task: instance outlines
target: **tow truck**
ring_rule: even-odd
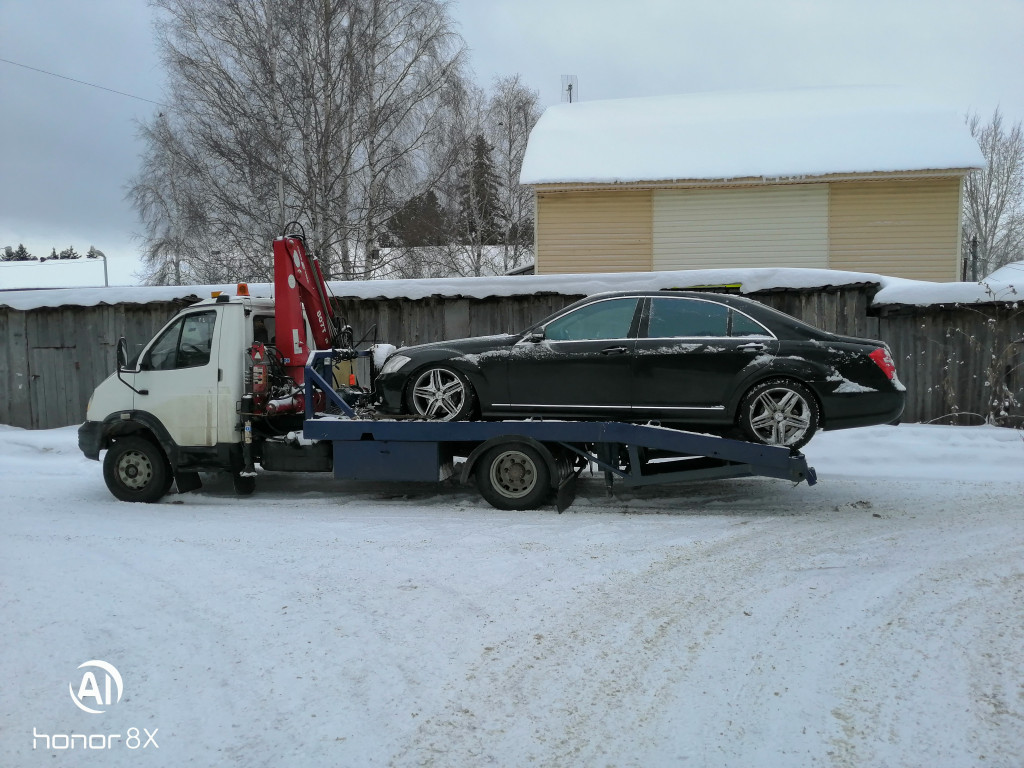
[[[339,480],[406,482],[474,481],[482,496],[494,507],[507,510],[534,509],[553,500],[559,512],[573,503],[578,476],[587,469],[603,473],[609,495],[616,480],[626,487],[761,475],[814,485],[817,476],[799,451],[647,424],[533,419],[506,421],[437,421],[382,416],[373,409],[373,376],[393,346],[355,341],[352,329],[335,313],[318,259],[307,251],[301,227],[291,225],[273,242],[274,299],[252,297],[242,282],[234,296],[221,293],[181,310],[130,360],[126,338],[117,340],[116,370],[95,389],[79,432],[79,447],[89,459],[102,460],[105,485],[118,500],[156,503],[173,489],[182,494],[202,487],[201,472],[229,472],[238,495],[254,493],[258,477],[275,472],[323,472]]]

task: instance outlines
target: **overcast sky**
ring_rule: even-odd
[[[450,10],[469,48],[471,67],[482,86],[497,76],[518,73],[540,93],[543,107],[560,102],[561,75],[577,75],[579,97],[586,100],[706,91],[845,85],[900,85],[930,88],[961,112],[978,111],[987,116],[998,105],[1012,122],[1024,119],[1024,0],[519,0],[453,0]],[[132,284],[136,263],[138,220],[123,198],[127,181],[136,171],[140,147],[135,137],[137,121],[148,119],[159,106],[0,62],[0,246],[24,244],[38,257],[71,245],[83,253],[92,245],[109,255],[111,284]],[[142,0],[0,0],[0,58],[160,102],[163,78],[152,35],[152,13]],[[102,266],[94,262],[73,266],[46,263],[20,267],[0,266],[0,288],[65,284],[103,284]]]

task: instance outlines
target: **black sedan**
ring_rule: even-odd
[[[757,302],[737,296],[677,291],[632,291],[592,295],[552,315],[521,333],[448,341],[401,348],[386,360],[375,383],[382,411],[445,420],[539,417],[647,422],[656,420],[668,426],[714,431],[742,430],[747,440],[797,448],[807,443],[818,429],[837,429],[895,422],[904,409],[905,391],[896,374],[890,353],[885,343],[825,332]]]

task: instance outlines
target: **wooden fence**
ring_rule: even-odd
[[[909,390],[905,421],[947,420],[962,423],[980,423],[993,414],[1005,413],[1001,423],[1017,426],[1024,424],[1024,345],[1010,343],[1024,336],[1024,311],[1004,302],[983,305],[915,307],[906,306],[872,307],[876,283],[805,290],[773,290],[748,295],[821,328],[843,334],[881,339],[891,346],[900,377]],[[91,390],[113,370],[117,337],[126,336],[132,349],[150,339],[189,299],[133,304],[78,306],[24,310],[0,307],[0,423],[27,428],[50,428],[82,423]],[[337,298],[336,307],[360,335],[399,345],[518,330],[581,297],[554,292],[505,297],[477,298],[434,296],[417,300]]]

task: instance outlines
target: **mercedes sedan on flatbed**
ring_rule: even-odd
[[[662,423],[667,426],[716,432],[741,431],[746,440],[800,448],[820,429],[835,429],[897,422],[904,408],[905,390],[897,376],[889,349],[883,342],[832,334],[747,298],[731,295],[675,291],[630,291],[594,295],[570,305],[520,333],[438,342],[399,349],[386,360],[375,383],[382,411],[445,420],[538,417]]]

